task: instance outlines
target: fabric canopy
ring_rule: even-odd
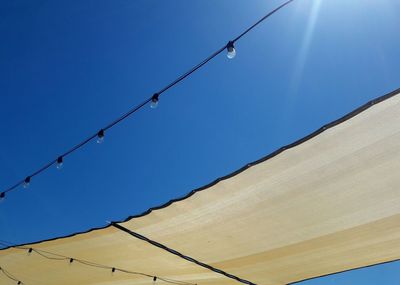
[[[371,102],[346,116],[324,127],[307,137],[202,188],[192,192],[185,198],[173,201],[138,216],[131,217],[118,224],[132,231],[215,268],[257,284],[286,284],[343,271],[400,259],[400,102],[399,89]],[[105,265],[198,284],[239,284],[238,281],[189,261],[112,226],[66,237],[45,241],[25,246]],[[0,251],[0,265],[28,285],[78,285],[95,284],[108,285],[151,284],[150,278],[117,272],[113,275],[107,270],[89,267],[78,263],[71,265],[66,261],[52,260],[35,253],[28,256],[26,251],[11,247]],[[0,284],[14,284],[0,274]]]

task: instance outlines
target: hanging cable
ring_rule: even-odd
[[[0,200],[4,199],[7,192],[13,191],[23,184],[24,189],[28,187],[32,178],[43,172],[56,163],[57,168],[62,168],[63,158],[64,158],[82,147],[97,137],[97,143],[102,143],[104,139],[104,132],[113,127],[139,110],[149,103],[151,108],[156,108],[159,102],[159,97],[165,92],[186,78],[199,69],[225,50],[227,50],[227,54],[228,58],[233,58],[236,54],[236,50],[234,44],[246,34],[249,32],[262,22],[281,9],[295,0],[289,0],[276,8],[267,14],[235,38],[217,50],[198,64],[193,67],[173,81],[161,89],[149,98],[145,100],[141,103],[134,107],[124,114],[107,125],[98,132],[90,136],[67,151],[56,159],[51,161],[28,176],[25,179],[18,182],[0,193]],[[59,159],[61,159],[61,164],[59,160]]]
[[[5,268],[0,266],[0,272],[4,273],[2,274],[4,275],[9,279],[13,281],[18,285],[23,285],[24,283],[17,278],[12,274],[5,269]]]
[[[112,266],[108,266],[81,259],[70,257],[47,251],[40,249],[36,249],[31,247],[17,246],[5,241],[0,241],[0,243],[4,246],[22,250],[27,251],[29,255],[35,253],[42,257],[50,260],[61,261],[68,261],[68,264],[71,265],[74,263],[79,263],[91,267],[100,268],[111,271],[112,276],[116,271],[120,272],[133,275],[137,275],[150,278],[154,280],[155,275],[147,274],[145,273],[132,271]],[[166,283],[178,285],[196,285],[198,284],[171,279],[163,277],[158,277],[157,275],[156,279],[162,281]]]
[[[254,24],[248,28],[238,36],[232,41],[233,43],[237,41],[253,29],[262,22],[284,7],[294,1],[295,0],[288,0],[267,14],[259,20]]]

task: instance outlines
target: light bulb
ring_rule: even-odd
[[[233,59],[236,55],[236,51],[234,45],[235,44],[231,41],[229,41],[226,47],[227,49],[227,56],[229,59]]]
[[[152,97],[150,105],[151,108],[153,109],[157,108],[159,99],[159,94],[157,93],[155,93]]]
[[[227,56],[229,59],[233,59],[236,55],[236,51],[234,47],[230,48],[230,50],[228,50]]]
[[[104,130],[102,129],[98,132],[97,137],[97,143],[100,144],[104,142]]]
[[[61,168],[62,170],[63,164],[63,157],[61,156],[57,158],[56,167],[56,168],[60,170]]]
[[[150,105],[151,108],[153,109],[157,108],[158,104],[158,101],[152,101]]]
[[[0,202],[4,200],[5,198],[5,192],[1,192],[0,195]]]
[[[23,183],[23,188],[25,188],[25,189],[29,187],[31,178],[29,177],[30,176],[26,177]]]

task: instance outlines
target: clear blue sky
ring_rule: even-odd
[[[370,100],[400,87],[399,26],[400,2],[395,0],[297,0],[251,32],[237,43],[237,57],[230,61],[223,54],[180,85],[164,94],[157,110],[146,108],[107,133],[104,145],[93,143],[67,158],[61,172],[53,168],[33,180],[30,189],[12,192],[0,206],[0,239],[16,243],[24,243],[68,234],[105,224],[105,220],[119,220],[180,196],[302,137]],[[4,1],[0,2],[0,137],[0,187],[6,188],[98,129],[153,93],[234,37],[284,0],[244,1],[233,0],[157,1],[147,0],[125,1]],[[351,272],[303,283],[308,284],[393,284],[400,279],[400,264],[393,264]]]

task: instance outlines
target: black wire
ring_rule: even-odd
[[[106,130],[110,129],[112,127],[128,117],[135,112],[139,110],[143,107],[148,103],[151,101],[152,97],[151,97],[147,99],[140,104],[133,108],[123,115],[109,124],[104,128],[102,129]]]
[[[15,283],[16,281],[18,285],[19,284],[23,285],[24,283],[17,278],[12,274],[6,270],[2,267],[0,265],[0,270],[5,276],[11,280],[15,281]]]
[[[50,252],[45,250],[32,248],[21,246],[15,246],[8,242],[0,240],[0,244],[10,247],[22,250],[27,250],[32,249],[32,252],[36,253],[40,256],[47,259],[52,260],[56,260],[60,261],[65,260],[72,260],[73,262],[77,262],[84,265],[99,268],[110,270],[115,269],[113,270],[117,271],[129,274],[138,275],[151,278],[154,278],[154,275],[152,275],[140,272],[132,271],[115,267],[108,266],[100,264],[85,260],[69,257],[62,255]],[[158,279],[167,283],[178,285],[198,285],[193,283],[176,280],[163,277],[158,277],[157,275],[157,279]],[[18,279],[13,281],[19,281]]]
[[[233,40],[232,41],[232,42],[236,42],[237,41],[246,34],[262,22],[266,19],[285,6],[294,1],[295,0],[288,0],[288,1],[279,6],[267,14],[258,21],[243,32]]]
[[[31,249],[34,250],[32,251],[47,259],[54,260],[67,260],[71,258],[63,257],[50,257],[44,254],[40,251],[35,249]],[[45,252],[44,250],[43,252]]]
[[[157,280],[161,280],[167,283],[171,283],[179,285],[179,284],[182,285],[188,284],[187,282],[175,280],[163,277],[157,277]],[[194,284],[192,285],[196,285],[198,284]]]
[[[226,49],[226,45],[225,45],[216,51],[211,55],[201,62],[194,67],[189,70],[185,73],[183,74],[175,80],[163,88],[158,92],[156,93],[161,94],[163,93],[180,82],[203,66]]]
[[[195,66],[193,67],[173,81],[158,91],[156,94],[160,95],[168,90],[186,78],[199,69],[218,55],[226,49],[227,45],[225,45],[219,49]],[[140,103],[142,104],[137,105],[121,116],[107,125],[101,130],[107,130],[111,128],[122,121],[127,118],[134,113],[138,111],[152,100],[152,97],[151,97]],[[242,37],[270,16],[282,8],[290,3],[295,0],[289,0],[273,10],[267,14],[243,32],[233,40],[230,42],[236,42]],[[73,152],[79,149],[97,137],[98,132],[96,132],[64,153],[60,157],[65,157],[69,155]],[[56,163],[57,159],[56,159],[49,162],[28,176],[31,178],[37,175],[46,170],[54,164]],[[4,190],[2,193],[7,193],[14,190],[18,187],[24,183],[25,179],[18,182],[12,186]]]

